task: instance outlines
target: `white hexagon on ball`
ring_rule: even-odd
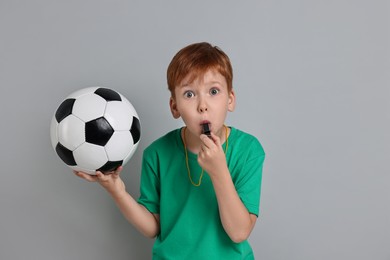
[[[132,136],[131,135],[130,131],[115,131],[113,135],[110,139],[108,143],[106,144],[105,149],[107,153],[108,159],[111,161],[116,161],[123,160],[129,153],[129,147],[131,147],[134,145]]]
[[[58,128],[58,141],[64,146],[70,150],[73,151],[83,143],[85,142],[84,128],[85,124],[85,123],[78,118],[73,115],[69,115],[59,123]]]
[[[132,123],[134,114],[136,116],[138,115],[137,114],[129,108],[128,104],[122,101],[120,102],[116,101],[110,102],[108,102],[104,116],[113,128],[115,130],[130,130]]]
[[[88,173],[92,173],[95,172],[95,169],[98,169],[104,165],[108,160],[106,152],[104,148],[104,147],[88,143],[84,143],[73,152],[76,163],[86,169],[93,169],[93,171]]]
[[[106,100],[105,100],[99,96],[94,94],[85,94],[78,98],[75,102],[73,108],[73,114],[78,117],[85,122],[87,122],[98,118],[103,116],[106,108]]]

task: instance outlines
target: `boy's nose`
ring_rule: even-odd
[[[207,111],[207,107],[199,107],[199,112],[201,112],[202,113]]]
[[[201,113],[203,113],[207,111],[208,110],[206,102],[202,99],[203,100],[200,100],[198,107],[198,111]]]

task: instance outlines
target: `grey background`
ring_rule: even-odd
[[[49,138],[50,120],[56,108],[65,96],[80,88],[99,85],[115,89],[125,95],[135,106],[141,118],[142,138],[139,148],[123,172],[123,177],[131,194],[137,198],[142,150],[156,138],[183,124],[171,117],[168,106],[169,94],[166,88],[165,73],[170,59],[182,47],[192,42],[208,41],[221,47],[231,58],[235,72],[234,85],[237,96],[237,110],[229,115],[228,123],[257,136],[265,147],[267,155],[264,171],[260,218],[250,238],[257,259],[277,260],[328,259],[390,259],[390,104],[389,100],[390,90],[390,8],[387,0],[356,1],[282,0],[244,1],[156,1],[82,0],[56,1],[42,0],[30,1],[0,0],[1,167],[0,192],[0,259],[150,259],[152,241],[142,237],[121,215],[102,188],[75,177],[53,152]]]

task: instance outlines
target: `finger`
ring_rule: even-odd
[[[108,177],[100,171],[96,171],[96,173],[95,173],[98,180],[101,181],[106,181]]]
[[[211,133],[211,137],[214,143],[218,146],[220,146],[221,145],[219,136],[218,136],[213,133]]]
[[[103,173],[101,174],[108,176],[106,175],[118,174],[122,171],[123,167],[121,166],[119,166],[114,169],[110,171],[101,172]]]
[[[76,170],[72,171],[75,172],[73,173],[79,177],[83,178],[87,176],[87,174],[79,171],[74,171]]]
[[[119,176],[123,168],[124,167],[120,166],[112,173],[112,177],[116,179],[117,178],[119,178]]]
[[[93,176],[83,172],[77,171],[73,171],[75,175],[81,178],[91,182],[95,182],[96,180],[96,176]]]
[[[118,166],[114,172],[114,174],[118,174],[119,175],[123,169],[123,166],[119,166],[119,168]]]
[[[208,148],[213,145],[214,141],[211,138],[204,134],[203,133],[200,137],[202,143],[202,147],[205,146],[203,147]]]

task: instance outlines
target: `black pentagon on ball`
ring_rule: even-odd
[[[58,123],[59,123],[65,118],[72,113],[73,106],[76,100],[77,99],[67,99],[63,101],[58,108],[55,114],[55,117]]]
[[[96,170],[98,171],[102,171],[100,172],[105,173],[110,172],[115,170],[120,166],[123,164],[123,160],[119,161],[109,161],[104,165],[98,169]]]
[[[94,93],[100,96],[106,100],[107,101],[122,101],[121,97],[120,97],[119,93],[116,92],[110,89],[106,88],[98,88]]]
[[[85,134],[86,142],[102,146],[105,146],[113,134],[115,132],[109,123],[104,117],[100,117],[100,118],[90,121],[85,124]]]
[[[140,139],[141,129],[139,119],[133,116],[132,126],[131,126],[130,130],[133,140],[133,141],[135,145]]]
[[[66,164],[70,166],[75,166],[76,164],[76,162],[74,158],[73,153],[72,151],[68,149],[64,146],[62,144],[58,143],[55,149],[58,155],[63,161]]]

